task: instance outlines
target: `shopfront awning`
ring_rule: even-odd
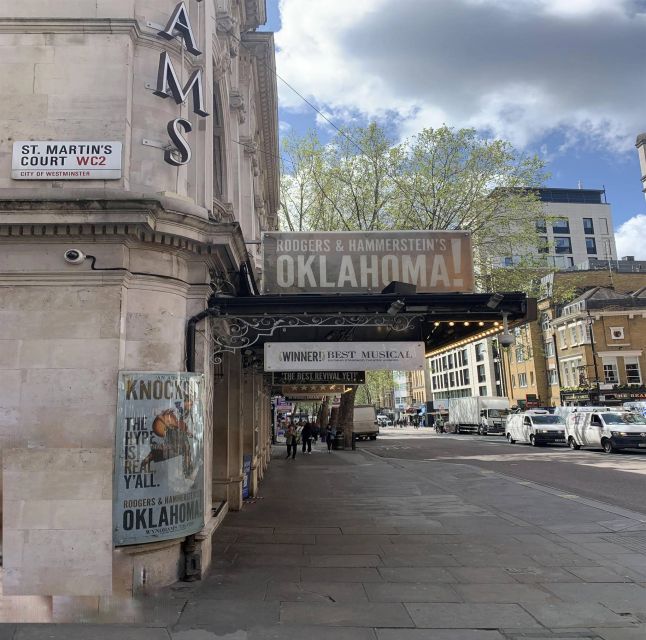
[[[519,292],[488,294],[429,294],[407,293],[306,295],[263,295],[246,297],[212,296],[209,308],[189,321],[187,336],[187,360],[194,351],[195,324],[208,316],[215,361],[224,353],[237,351],[260,358],[264,342],[378,341],[423,341],[427,352],[464,340],[484,338],[502,331],[504,315],[511,326],[536,319],[536,301]]]

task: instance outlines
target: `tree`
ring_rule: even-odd
[[[361,404],[372,404],[382,406],[386,399],[391,396],[394,386],[392,372],[383,370],[381,371],[370,371],[366,372],[366,384],[358,386],[356,400]]]
[[[460,229],[471,231],[478,287],[482,290],[529,290],[548,271],[537,250],[539,243],[536,224],[544,214],[535,189],[544,182],[543,164],[536,156],[526,157],[516,151],[507,141],[481,139],[473,129],[427,128],[407,142],[395,143],[381,126],[373,123],[365,127],[356,127],[338,132],[328,144],[323,145],[315,132],[303,138],[288,137],[283,146],[284,167],[280,215],[281,227],[295,231],[316,231],[407,229],[447,230]],[[351,424],[356,388],[342,395],[339,412],[339,427]],[[500,258],[509,258],[516,266],[511,270],[500,265]],[[361,391],[362,398],[370,391],[369,387]],[[351,333],[345,332],[345,339],[351,339]],[[346,446],[350,436],[346,428]]]

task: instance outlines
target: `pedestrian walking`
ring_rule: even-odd
[[[313,430],[312,424],[308,420],[304,426],[301,433],[302,443],[302,453],[311,454]]]
[[[334,440],[336,436],[336,430],[332,425],[328,425],[326,429],[325,437],[328,451],[328,453],[331,453]]]
[[[294,459],[296,455],[297,441],[297,433],[296,428],[294,424],[290,422],[287,426],[285,435],[286,439],[287,447],[287,454],[286,459],[290,458]]]

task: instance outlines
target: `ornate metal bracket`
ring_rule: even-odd
[[[340,330],[361,327],[384,326],[395,332],[409,331],[419,321],[423,319],[425,315],[401,313],[395,316],[384,314],[375,314],[345,315],[339,314],[303,316],[220,316],[212,317],[209,324],[212,341],[214,346],[212,355],[214,364],[221,364],[223,353],[230,353],[253,348],[261,338],[270,337],[282,329],[330,328]]]

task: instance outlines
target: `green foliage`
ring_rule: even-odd
[[[391,371],[380,370],[378,371],[370,371],[366,372],[366,384],[358,386],[356,397],[358,404],[372,404],[379,406],[385,404],[386,400],[390,398],[394,388],[393,375]]]
[[[318,230],[373,230],[396,229],[445,230],[462,229],[471,231],[478,288],[482,290],[520,290],[534,293],[541,276],[550,271],[533,248],[540,245],[535,223],[543,218],[543,210],[535,192],[545,179],[544,166],[536,156],[527,157],[517,153],[507,141],[481,139],[472,128],[456,130],[448,127],[424,130],[410,140],[398,144],[389,138],[384,129],[373,123],[366,127],[355,127],[338,134],[325,146],[314,132],[302,138],[288,137],[283,144],[284,167],[280,216],[281,228],[293,231]],[[497,260],[506,256],[524,256],[513,269],[499,267]]]

